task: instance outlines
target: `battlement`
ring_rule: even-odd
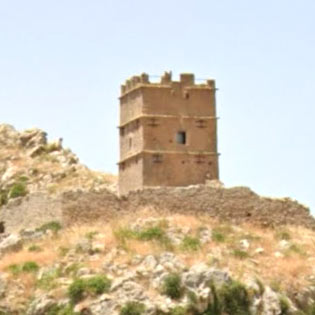
[[[188,88],[203,88],[215,90],[215,80],[210,79],[205,81],[207,83],[197,84],[195,82],[195,78],[194,74],[188,73],[184,73],[180,74],[180,81],[172,81],[172,72],[165,72],[160,78],[160,82],[150,82],[150,77],[147,73],[143,73],[139,76],[134,76],[129,79],[125,81],[125,84],[121,85],[121,96],[122,96],[138,88],[143,86],[154,87],[167,87]]]

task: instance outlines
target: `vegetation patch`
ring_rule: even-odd
[[[114,234],[117,240],[124,246],[126,246],[126,241],[130,239],[132,239],[144,241],[156,241],[161,245],[168,249],[171,249],[171,242],[167,235],[165,231],[161,226],[157,225],[157,226],[148,227],[140,230],[134,230],[127,228],[121,228],[115,231]]]
[[[180,246],[182,250],[189,251],[196,251],[200,249],[201,248],[201,244],[199,239],[195,237],[187,236],[186,235],[182,241],[181,246]]]
[[[24,263],[19,265],[20,264],[13,264],[8,266],[8,270],[14,275],[17,275],[21,273],[35,273],[38,271],[39,267],[37,263],[32,261],[28,261]]]
[[[42,274],[40,278],[37,282],[37,287],[38,287],[45,290],[50,290],[56,287],[57,286],[56,279],[61,276],[61,272],[60,268],[52,268],[52,269],[47,271]]]
[[[178,299],[182,296],[183,292],[183,289],[181,281],[181,276],[177,273],[171,273],[164,278],[162,286],[162,293],[173,299]]]
[[[27,190],[26,183],[24,182],[15,182],[11,187],[8,194],[8,198],[11,199],[19,197],[23,197],[23,196],[27,195],[28,191]]]
[[[47,232],[49,230],[55,233],[62,229],[62,225],[59,222],[55,221],[51,221],[44,224],[38,228],[37,227],[36,231]]]
[[[248,252],[240,249],[234,249],[232,253],[234,257],[241,259],[245,259],[249,257],[249,256]]]
[[[42,251],[42,248],[39,246],[35,244],[32,244],[34,245],[29,246],[28,251],[33,252],[38,252]]]
[[[79,315],[79,313],[74,312],[73,307],[72,305],[62,305],[64,306],[58,305],[54,305],[50,307],[48,311],[47,309],[47,315]]]
[[[250,302],[249,295],[244,285],[237,281],[233,281],[229,283],[222,286],[218,292],[218,297],[220,301],[220,307],[223,313],[237,315],[250,315]]]
[[[127,302],[121,309],[120,311],[120,315],[139,315],[144,314],[145,310],[145,308],[144,304],[138,302],[132,301],[131,302]]]
[[[87,279],[78,279],[74,280],[72,284],[69,286],[68,291],[68,295],[72,303],[75,304],[81,301],[85,296],[86,295],[99,295],[101,294],[109,291],[111,285],[111,281],[105,276],[94,276],[94,277]]]

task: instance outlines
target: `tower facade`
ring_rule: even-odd
[[[165,73],[161,78],[160,83],[150,83],[148,75],[134,76],[121,86],[120,107],[120,123],[119,127],[120,137],[119,185],[119,195],[126,195],[129,191],[142,189],[146,187],[167,186],[184,186],[204,183],[208,180],[219,179],[217,143],[217,124],[215,95],[216,89],[214,80],[208,80],[206,84],[195,84],[194,74],[180,74],[180,81],[172,81],[171,73]]]

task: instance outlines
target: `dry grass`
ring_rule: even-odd
[[[199,218],[175,214],[166,217],[170,227],[177,227],[183,229],[189,229],[191,235],[196,235],[201,228],[213,229],[219,227],[228,234],[223,242],[209,242],[193,253],[182,251],[177,247],[173,250],[183,262],[188,266],[201,262],[205,262],[217,267],[229,270],[232,276],[243,280],[249,277],[259,277],[263,282],[271,284],[277,282],[282,289],[293,288],[298,289],[304,286],[307,282],[308,277],[314,274],[315,240],[315,232],[304,228],[290,227],[285,228],[291,236],[290,242],[303,249],[303,253],[296,250],[289,253],[279,247],[279,240],[276,236],[276,231],[262,228],[249,224],[234,227],[221,224],[215,220],[204,217]],[[76,242],[92,232],[93,236],[92,240],[94,244],[104,244],[105,250],[87,259],[82,263],[92,268],[101,268],[106,261],[106,257],[111,250],[122,246],[114,235],[118,228],[130,226],[130,222],[135,222],[137,218],[159,217],[153,209],[142,209],[141,211],[106,224],[96,224],[80,226],[74,226],[60,232],[58,237],[41,241],[34,243],[44,249],[40,252],[29,252],[26,248],[19,252],[5,255],[0,262],[0,271],[4,272],[10,264],[20,264],[27,261],[34,261],[41,266],[51,265],[60,259],[59,252],[59,247],[73,248]],[[132,239],[125,242],[127,252],[123,255],[119,255],[114,258],[116,263],[124,264],[129,263],[135,254],[144,255],[156,255],[166,250],[157,242]],[[248,258],[240,259],[232,255],[233,249],[240,247],[240,240],[245,238],[249,240]],[[257,248],[263,248],[263,253],[259,254],[254,253]],[[275,257],[277,251],[283,253],[283,257]]]

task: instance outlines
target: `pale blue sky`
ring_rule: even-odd
[[[154,75],[162,74],[166,70],[172,70],[176,78],[180,72],[194,72],[198,78],[215,78],[219,89],[217,96],[218,114],[220,118],[218,127],[221,179],[227,186],[247,185],[260,194],[275,196],[290,196],[315,209],[315,148],[314,144],[315,132],[314,120],[315,112],[315,0],[268,0],[264,1],[242,0],[197,0],[193,1],[179,0],[158,1],[130,0],[61,0],[48,1],[38,0],[0,0],[0,122],[9,123],[20,129],[36,126],[46,130],[51,138],[63,137],[65,145],[77,153],[83,163],[92,168],[115,173],[118,156],[118,98],[120,84],[130,76],[144,72]]]

